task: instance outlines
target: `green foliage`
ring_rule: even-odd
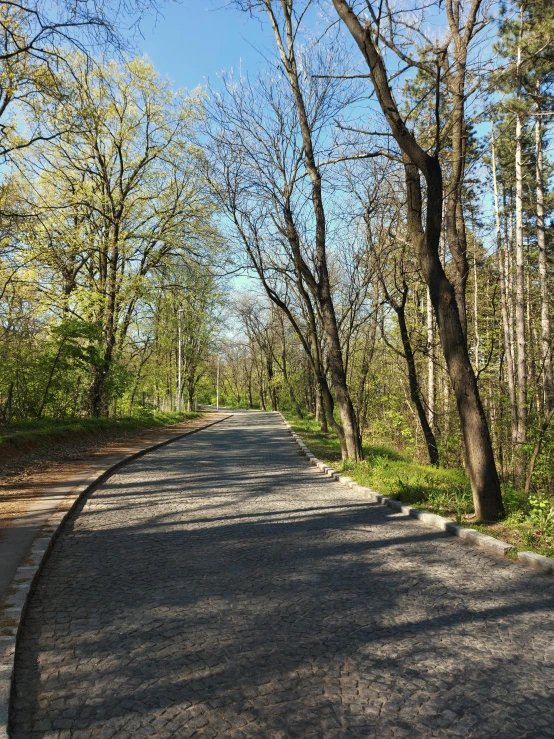
[[[46,96],[27,110],[29,129],[41,131],[46,139],[18,156],[16,172],[0,191],[3,218],[0,228],[0,423],[41,417],[62,418],[132,412],[138,407],[176,408],[177,314],[181,317],[183,390],[190,400],[202,375],[220,295],[209,267],[222,244],[213,220],[215,211],[204,176],[205,164],[201,150],[193,143],[194,130],[201,116],[201,98],[173,90],[144,57],[92,64],[80,53],[71,53],[56,77],[63,104]]]
[[[543,537],[554,535],[554,501],[543,496],[531,496],[529,499],[529,509],[528,520],[535,525],[540,535]]]

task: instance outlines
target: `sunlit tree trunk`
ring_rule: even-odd
[[[545,195],[543,149],[540,108],[535,123],[536,165],[536,190],[537,212],[536,220],[539,276],[540,280],[541,312],[541,361],[543,365],[543,388],[544,404],[547,414],[554,405],[554,384],[551,339],[551,323],[550,319],[548,273],[545,234]],[[540,84],[537,82],[538,94],[540,94]]]
[[[517,429],[517,416],[513,343],[510,312],[509,307],[509,287],[504,252],[508,250],[503,249],[496,167],[496,156],[494,132],[494,125],[493,123],[491,138],[491,162],[493,178],[494,203],[496,236],[496,251],[500,282],[500,292],[504,347],[504,354],[506,362],[506,376],[510,405],[512,442],[514,442]]]
[[[427,299],[426,303],[427,313],[427,351],[428,355],[427,362],[428,367],[427,378],[427,416],[429,425],[434,431],[435,425],[435,366],[434,343],[434,322],[433,309],[429,289],[426,292]]]
[[[314,256],[316,276],[312,274],[299,252],[295,252],[295,260],[299,265],[317,303],[326,339],[330,371],[344,438],[343,457],[357,461],[363,458],[362,446],[355,412],[347,384],[345,367],[338,325],[333,301],[326,249],[327,230],[321,176],[314,149],[312,125],[307,109],[296,58],[292,3],[288,0],[281,0],[280,4],[285,28],[280,28],[270,0],[263,0],[273,29],[282,65],[290,86],[295,105],[300,133],[303,141],[305,166],[311,182],[311,205],[313,209],[315,232]]]
[[[430,292],[442,347],[456,399],[463,439],[467,472],[471,483],[476,516],[481,520],[496,520],[504,514],[504,509],[488,423],[484,412],[459,315],[454,288],[444,272],[439,255],[439,247],[442,225],[443,189],[442,170],[438,157],[430,155],[418,142],[408,128],[399,111],[392,89],[383,58],[376,44],[376,34],[372,23],[362,23],[346,0],[332,0],[339,17],[343,20],[367,62],[377,99],[391,131],[402,152],[406,179],[408,232],[422,272]],[[423,203],[420,173],[424,176],[426,184],[425,209]]]

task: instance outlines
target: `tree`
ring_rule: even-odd
[[[95,370],[90,389],[90,405],[95,416],[107,412],[110,377],[122,351],[137,308],[154,274],[163,275],[172,262],[205,261],[210,249],[217,247],[217,235],[211,223],[212,203],[199,173],[203,170],[201,152],[191,143],[192,129],[199,114],[199,101],[171,91],[168,84],[160,80],[149,62],[140,59],[91,68],[83,58],[72,62],[79,75],[64,81],[73,93],[64,107],[48,106],[40,113],[50,129],[67,131],[41,146],[31,167],[40,174],[35,179],[29,169],[30,201],[35,217],[29,219],[29,232],[37,261],[50,266],[42,281],[46,290],[48,276],[65,286],[61,294],[51,293],[60,310],[97,324],[101,329],[99,349],[102,360]]]
[[[317,207],[313,198],[313,188],[305,161],[305,149],[294,94],[278,68],[271,74],[257,76],[255,84],[246,79],[224,78],[225,92],[211,95],[208,104],[208,145],[214,192],[233,223],[233,230],[270,299],[284,312],[299,337],[312,365],[325,410],[325,417],[339,435],[344,457],[355,459],[361,457],[357,426],[348,425],[354,411],[348,390],[339,329],[333,298],[326,239],[325,213],[321,209],[321,182],[318,186]],[[310,89],[309,106],[312,127],[321,129],[345,103],[343,96],[335,97],[337,84],[316,84]],[[336,421],[333,414],[334,403],[325,372],[323,351],[329,362],[331,379],[342,423]],[[302,64],[327,65],[329,61],[304,59]]]
[[[494,85],[505,93],[504,99],[495,105],[497,114],[504,115],[510,128],[515,117],[515,149],[511,168],[515,171],[515,322],[516,348],[514,360],[517,397],[515,412],[516,479],[521,483],[525,475],[525,448],[529,427],[529,376],[530,366],[528,351],[531,337],[526,334],[526,307],[530,298],[526,293],[526,271],[533,268],[531,264],[526,265],[525,244],[526,210],[534,210],[540,292],[541,342],[540,373],[542,377],[542,402],[546,418],[554,402],[554,381],[551,342],[551,329],[545,219],[546,214],[545,199],[546,187],[543,133],[545,116],[553,111],[552,86],[554,79],[554,42],[551,37],[554,26],[554,12],[550,6],[533,0],[510,4],[504,10],[500,28],[501,40],[497,47],[505,63],[493,76]],[[535,203],[529,203],[528,190],[529,174],[524,163],[534,155],[535,163]],[[530,141],[530,121],[535,116],[534,143]]]
[[[290,193],[285,193],[284,223],[283,234],[289,243],[296,270],[314,299],[323,327],[333,387],[341,420],[344,456],[356,461],[363,458],[361,442],[357,421],[348,386],[339,328],[332,293],[327,250],[328,233],[323,182],[322,165],[317,157],[321,136],[322,117],[328,117],[330,107],[338,104],[333,95],[333,86],[328,82],[320,86],[310,77],[308,56],[299,52],[297,38],[301,27],[303,12],[296,13],[293,2],[286,0],[274,3],[269,0],[260,2],[238,2],[239,6],[250,11],[260,8],[267,14],[274,34],[280,65],[290,88],[292,99],[295,122],[302,147],[301,152],[305,173],[311,184],[308,195],[311,211],[313,248],[309,262],[302,250],[300,234],[289,207]],[[324,60],[327,67],[330,59]]]
[[[78,51],[86,55],[92,64],[93,58],[89,54],[90,49],[105,46],[118,50],[124,46],[118,28],[124,19],[134,24],[148,8],[155,8],[156,3],[149,0],[124,0],[115,6],[107,0],[85,0],[48,3],[43,0],[28,0],[18,3],[2,0],[0,4],[0,156],[25,148],[37,142],[57,136],[58,131],[44,130],[41,121],[36,119],[31,127],[19,125],[22,111],[32,112],[47,100],[67,100],[68,91],[64,89],[63,76],[71,72],[72,52]]]
[[[504,510],[488,425],[482,405],[458,309],[454,287],[446,275],[439,256],[439,247],[442,225],[443,183],[441,166],[437,154],[429,154],[418,142],[405,124],[390,85],[390,77],[379,49],[379,26],[376,13],[362,20],[345,0],[333,0],[333,6],[358,46],[369,68],[372,83],[385,120],[402,153],[405,171],[407,193],[408,229],[424,276],[429,288],[444,353],[457,402],[464,443],[466,465],[472,488],[476,515],[481,520],[497,520]],[[425,226],[423,222],[424,210],[420,174],[425,178]]]

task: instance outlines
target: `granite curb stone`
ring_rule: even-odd
[[[37,584],[42,568],[54,543],[70,513],[82,498],[108,479],[111,475],[130,462],[152,451],[184,437],[210,427],[232,416],[228,414],[213,421],[209,421],[201,426],[188,429],[129,454],[122,455],[115,461],[101,471],[97,469],[82,483],[76,487],[66,497],[57,511],[50,516],[33,542],[27,555],[18,568],[0,608],[0,739],[9,739],[9,716],[16,647],[20,630],[29,598]]]
[[[437,514],[405,505],[400,501],[377,493],[371,489],[357,483],[350,478],[340,474],[313,455],[292,428],[284,416],[280,414],[283,421],[294,439],[308,458],[308,460],[322,472],[344,485],[354,488],[359,492],[363,492],[372,501],[388,507],[418,520],[432,527],[446,532],[470,544],[484,549],[494,554],[504,557],[514,549],[513,545],[470,528],[465,528],[456,523]],[[554,559],[528,551],[517,553],[518,561],[524,565],[543,572],[554,574]]]
[[[554,574],[554,559],[542,555],[527,551],[518,553],[518,560],[524,564],[538,570],[552,574]]]

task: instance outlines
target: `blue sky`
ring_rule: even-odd
[[[142,20],[140,26],[142,37],[133,37],[134,52],[147,54],[160,74],[173,80],[175,87],[191,90],[209,80],[213,86],[217,86],[217,74],[223,70],[237,69],[241,63],[243,71],[252,71],[264,64],[263,54],[273,54],[274,39],[270,27],[266,24],[262,27],[260,20],[225,6],[230,4],[228,0],[181,0],[177,3],[170,1],[161,5],[161,14],[155,19],[146,15]],[[234,275],[232,282],[233,290],[244,291],[257,286],[245,275]]]
[[[161,5],[161,15],[155,20],[151,15],[142,19],[140,27],[143,36],[134,38],[134,44],[137,51],[148,55],[161,75],[169,77],[175,82],[176,87],[183,87],[192,90],[208,78],[215,85],[217,73],[224,69],[237,68],[242,61],[243,70],[252,70],[262,63],[262,58],[256,49],[267,52],[272,48],[272,38],[269,27],[263,29],[258,19],[251,18],[245,13],[226,7],[228,0],[182,0],[178,3],[168,2]]]

